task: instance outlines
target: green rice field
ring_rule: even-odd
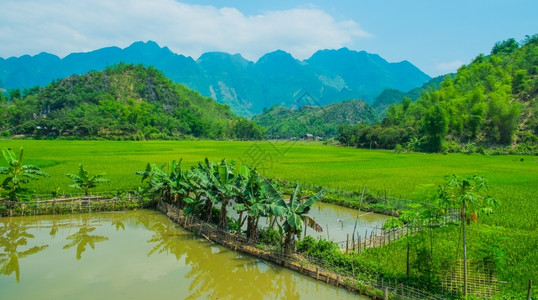
[[[492,196],[499,198],[503,204],[497,211],[501,218],[493,217],[489,221],[497,225],[534,229],[538,228],[538,219],[535,215],[538,189],[538,156],[496,156],[453,154],[396,153],[391,151],[368,150],[331,146],[308,142],[282,142],[188,141],[155,141],[133,142],[99,141],[56,141],[0,140],[0,148],[9,147],[15,150],[25,147],[25,163],[38,165],[52,176],[31,183],[30,187],[40,194],[47,194],[59,188],[61,193],[75,192],[68,187],[71,181],[63,174],[76,172],[80,162],[92,173],[106,173],[111,183],[103,184],[97,189],[106,191],[133,189],[140,185],[140,177],[133,172],[144,169],[148,161],[162,164],[182,158],[185,168],[207,158],[217,160],[224,158],[235,161],[239,164],[257,164],[259,170],[268,177],[349,190],[361,190],[364,185],[370,193],[387,193],[392,196],[419,200],[434,192],[437,185],[443,182],[445,175],[454,174],[463,175],[478,174],[484,176],[489,182]],[[509,215],[515,218],[505,218]]]
[[[30,187],[40,194],[50,194],[58,188],[61,194],[77,192],[67,186],[71,183],[65,173],[76,173],[80,162],[91,173],[105,173],[110,182],[100,185],[97,191],[109,191],[133,189],[142,185],[135,171],[143,170],[148,162],[162,164],[181,159],[186,168],[206,158],[216,161],[225,158],[238,164],[254,164],[267,177],[352,191],[362,190],[364,185],[371,194],[383,194],[410,199],[427,200],[427,196],[435,193],[437,185],[444,181],[444,176],[451,174],[464,175],[478,174],[486,178],[490,185],[490,194],[500,200],[501,204],[493,215],[481,218],[479,223],[469,229],[470,242],[476,244],[492,235],[506,253],[504,269],[499,274],[500,279],[508,281],[506,288],[510,291],[522,292],[529,279],[538,279],[538,269],[536,265],[538,242],[538,156],[499,156],[452,154],[397,153],[390,151],[368,150],[324,145],[316,142],[282,142],[192,141],[150,141],[138,142],[94,141],[0,140],[0,148],[10,147],[17,152],[23,146],[25,150],[25,164],[36,164],[52,176],[31,183]],[[380,263],[380,267],[396,273],[405,272],[403,253],[396,243],[393,249],[371,251],[368,255]]]

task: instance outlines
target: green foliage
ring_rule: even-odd
[[[152,67],[148,67],[120,64],[99,72],[92,72],[82,75],[74,75],[52,83],[44,88],[25,91],[24,96],[13,92],[10,102],[0,103],[0,116],[4,117],[0,125],[0,130],[8,130],[12,133],[41,138],[57,138],[76,137],[85,139],[92,138],[143,140],[152,139],[176,139],[188,137],[213,138],[261,139],[264,133],[262,128],[247,120],[233,115],[228,106],[217,103],[179,84],[174,84],[159,71]]]
[[[85,196],[89,195],[89,190],[95,188],[100,183],[106,183],[110,181],[110,180],[103,178],[104,174],[90,175],[88,171],[84,168],[82,164],[79,165],[79,170],[77,174],[69,173],[65,175],[75,184],[70,185],[70,187],[84,191]]]
[[[118,142],[114,141],[68,141],[0,140],[0,147],[24,147],[26,157],[32,157],[26,163],[38,166],[53,177],[44,180],[30,181],[26,187],[48,195],[53,187],[67,187],[70,183],[65,174],[78,168],[79,162],[101,172],[106,172],[116,188],[124,190],[137,190],[141,177],[132,174],[148,161],[153,161],[169,174],[172,168],[170,162],[182,154],[182,170],[189,174],[205,156],[214,161],[223,157],[242,163],[247,151],[254,146],[273,157],[271,168],[258,169],[260,176],[279,179],[288,182],[299,182],[304,190],[317,191],[311,185],[328,187],[324,191],[325,200],[335,204],[358,208],[362,187],[366,184],[366,196],[363,203],[370,203],[386,213],[391,213],[400,199],[414,199],[429,202],[436,193],[436,186],[446,182],[441,174],[454,174],[461,176],[476,174],[488,178],[489,187],[488,194],[502,201],[492,215],[480,215],[480,224],[468,226],[469,259],[482,261],[486,254],[500,250],[505,251],[501,258],[506,263],[496,270],[499,280],[508,282],[503,288],[503,295],[516,291],[524,291],[529,279],[537,278],[538,270],[536,266],[538,242],[537,232],[538,220],[535,216],[538,202],[534,200],[538,183],[538,167],[535,157],[523,155],[513,156],[483,155],[458,153],[445,155],[417,153],[397,153],[390,151],[374,151],[344,147],[326,146],[319,143],[295,143],[292,147],[286,142],[181,141]],[[365,251],[353,263],[372,267],[389,277],[405,280],[406,268],[405,260],[406,244],[403,239],[385,247]],[[446,226],[435,230],[433,267],[445,272],[446,267],[438,263],[461,257],[461,231],[459,226]],[[424,236],[411,239],[411,267],[420,248],[430,248],[430,234],[426,231]],[[199,186],[188,196],[194,198],[197,192],[202,201],[206,196],[203,192],[208,189]],[[106,184],[96,186],[95,191],[105,191],[110,188]],[[483,249],[486,244],[499,245],[494,249]],[[241,173],[241,163],[236,166],[235,172]],[[383,201],[385,190],[388,195],[388,202]],[[296,186],[290,184],[290,194]],[[411,275],[417,271],[412,266]],[[336,189],[350,194],[338,193]],[[64,189],[67,193],[75,191]],[[7,166],[3,161],[0,166]]]
[[[286,234],[284,245],[286,253],[291,253],[295,250],[296,244],[295,237],[301,234],[304,224],[318,232],[322,231],[321,227],[314,219],[310,218],[307,214],[314,203],[316,203],[322,196],[321,192],[305,200],[300,199],[299,191],[299,185],[296,186],[288,202],[282,196],[269,181],[265,180],[263,186],[268,197],[274,205],[269,207],[272,215],[282,217],[284,220],[281,226]]]
[[[447,182],[444,184],[439,186],[438,195],[442,206],[457,208],[458,209],[462,209],[462,216],[467,222],[472,221],[476,223],[480,213],[486,215],[493,213],[493,209],[499,205],[499,201],[492,197],[483,194],[489,189],[487,182],[484,177],[476,175],[461,177],[454,175],[452,175],[447,178]]]
[[[339,126],[345,124],[350,125],[360,123],[371,124],[377,120],[377,115],[367,103],[361,100],[350,100],[323,106],[312,106],[306,105],[294,110],[279,106],[275,106],[264,110],[262,114],[258,115],[253,118],[254,122],[267,128],[267,134],[268,138],[285,139],[295,138],[296,139],[304,137],[307,133],[324,138],[328,138],[337,136]]]
[[[536,147],[529,140],[528,135],[537,136],[538,122],[536,100],[538,96],[538,80],[537,76],[538,62],[538,39],[535,35],[526,39],[520,46],[513,38],[496,44],[489,56],[480,55],[470,64],[460,68],[455,76],[447,76],[436,90],[424,90],[421,96],[414,102],[410,102],[408,98],[404,98],[401,103],[389,107],[381,124],[368,127],[357,125],[341,130],[339,139],[343,144],[361,147],[370,147],[393,149],[395,144],[406,144],[413,142],[409,149],[430,152],[440,152],[446,150],[443,146],[445,140],[456,143],[474,143],[485,148],[491,148],[502,145],[522,144],[516,146],[511,152],[521,151],[527,153]],[[407,135],[401,135],[389,143],[380,141],[379,132],[395,128],[411,133]]]
[[[444,138],[448,129],[448,120],[446,112],[441,106],[437,104],[426,110],[422,120],[422,129],[425,133],[425,139],[423,147],[426,152],[437,152],[441,151]]]
[[[6,178],[2,182],[0,189],[0,195],[7,195],[10,200],[21,200],[21,198],[28,193],[28,189],[22,185],[27,183],[31,180],[37,180],[38,176],[49,177],[50,175],[40,170],[40,168],[34,165],[23,165],[23,155],[24,151],[22,146],[18,158],[10,148],[4,148],[2,151],[3,157],[8,167],[0,167],[0,175],[6,175]]]
[[[323,229],[311,218],[306,215],[313,204],[321,197],[320,192],[305,201],[299,199],[299,186],[297,186],[290,200],[286,201],[273,185],[260,177],[255,169],[243,166],[236,173],[233,161],[229,165],[224,158],[217,165],[206,158],[204,162],[192,167],[187,173],[181,170],[180,164],[172,163],[172,169],[169,173],[154,165],[148,164],[145,171],[136,172],[137,175],[142,175],[142,181],[148,179],[149,187],[145,190],[152,196],[158,196],[161,200],[172,202],[178,200],[180,207],[185,207],[185,214],[193,214],[205,220],[210,220],[214,204],[220,204],[219,228],[223,230],[231,229],[240,232],[244,222],[243,213],[247,212],[247,237],[251,239],[257,239],[258,220],[262,216],[273,218],[280,217],[284,220],[278,226],[286,233],[285,248],[290,251],[295,248],[295,235],[299,235],[304,224],[319,232]],[[230,219],[227,213],[227,208],[231,203],[240,216],[229,224]],[[274,239],[274,234],[266,232],[268,240]],[[195,195],[191,199],[190,195]]]

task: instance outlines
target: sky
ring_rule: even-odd
[[[409,61],[432,77],[456,71],[462,64],[467,64],[480,53],[488,54],[495,43],[510,38],[520,41],[527,35],[538,34],[538,0],[367,0],[305,0],[282,0],[264,1],[242,0],[1,0],[0,5],[0,57],[5,58],[48,52],[63,57],[74,52],[86,52],[109,46],[127,47],[134,42],[151,40],[176,52],[197,59],[203,52],[218,51],[239,54],[254,62],[264,54],[280,49],[303,61],[320,49],[338,49],[344,47],[354,50],[378,54],[389,62]]]

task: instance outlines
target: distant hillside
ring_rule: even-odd
[[[388,108],[392,105],[401,103],[403,97],[409,98],[413,101],[417,100],[421,95],[423,91],[434,90],[438,90],[445,76],[438,76],[430,80],[422,85],[421,87],[415,88],[405,93],[401,91],[393,89],[386,89],[380,94],[376,97],[371,105],[381,118],[382,117],[386,116],[386,112]],[[453,76],[451,73],[449,76]]]
[[[80,138],[137,139],[162,139],[190,137],[256,139],[262,138],[263,130],[252,122],[234,115],[228,106],[217,103],[182,85],[173,83],[155,68],[121,64],[102,71],[96,71],[81,75],[74,75],[55,81],[46,87],[26,90],[24,95],[11,92],[9,100],[3,97],[0,100],[0,131],[4,135],[20,135],[40,137],[76,136]]]
[[[447,151],[482,152],[486,149],[496,148],[498,152],[538,154],[538,34],[526,38],[521,44],[512,39],[496,43],[489,55],[480,54],[468,65],[462,66],[454,76],[446,76],[437,90],[426,90],[414,103],[409,98],[389,108],[386,116],[381,123],[373,126],[359,126],[343,128],[340,133],[340,141],[345,144],[360,146],[374,145],[381,148],[393,148],[399,145],[412,149],[432,152]]]
[[[261,114],[254,117],[253,121],[260,125],[266,127],[268,138],[299,138],[304,137],[307,133],[324,138],[335,137],[338,133],[338,127],[345,124],[352,125],[361,122],[365,124],[371,124],[376,121],[376,115],[372,108],[365,102],[361,100],[349,100],[343,102],[335,103],[324,106],[314,106],[306,105],[296,109],[291,109],[280,106],[274,106],[266,110]]]
[[[75,74],[82,74],[94,70],[103,70],[108,66],[120,63],[141,64],[159,69],[174,82],[181,83],[205,96],[230,106],[233,112],[245,116],[252,116],[275,104],[290,107],[306,92],[310,94],[322,105],[350,99],[364,99],[369,103],[385,89],[390,88],[405,91],[418,87],[431,78],[408,62],[390,63],[377,55],[345,49],[317,51],[310,59],[300,61],[283,51],[277,51],[264,55],[256,62],[248,61],[238,54],[233,55],[219,52],[205,53],[197,60],[173,53],[166,47],[162,48],[152,41],[146,43],[137,42],[124,49],[109,47],[86,53],[73,53],[62,59],[53,55],[44,53],[34,56],[24,56],[17,58],[0,59],[0,88],[11,89],[21,89],[47,85],[54,79],[66,77]]]

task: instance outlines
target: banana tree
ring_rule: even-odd
[[[27,192],[27,188],[25,188],[21,185],[27,183],[31,180],[37,180],[38,176],[49,177],[50,175],[41,171],[39,167],[32,165],[23,165],[23,148],[20,149],[19,157],[18,158],[10,148],[4,148],[2,152],[4,158],[8,166],[6,167],[0,167],[0,174],[7,175],[7,176],[3,181],[0,187],[0,191],[8,196],[9,200],[16,201]]]
[[[284,247],[284,252],[289,255],[295,251],[296,242],[295,237],[302,232],[303,224],[318,232],[322,232],[322,227],[313,219],[307,215],[313,204],[317,202],[322,196],[321,192],[318,193],[304,201],[299,196],[299,185],[297,185],[289,201],[286,201],[280,193],[266,180],[264,180],[263,186],[268,197],[274,205],[267,206],[272,215],[279,216],[283,219],[282,228],[285,234]]]
[[[108,179],[102,178],[105,174],[90,175],[88,171],[84,169],[83,165],[81,163],[79,166],[79,170],[78,174],[73,174],[69,173],[65,175],[75,184],[70,185],[69,187],[82,190],[84,191],[85,196],[88,196],[89,190],[96,187],[100,183],[105,183],[110,181]]]
[[[213,163],[207,160],[206,160],[205,164],[199,163],[197,167],[193,167],[187,172],[186,176],[189,184],[194,195],[194,198],[186,197],[184,200],[188,206],[185,210],[185,214],[189,214],[200,215],[203,220],[209,221],[212,215],[212,209],[213,205],[216,201],[216,197],[213,193],[212,186],[212,182],[209,178],[213,168]]]
[[[267,207],[268,203],[262,188],[263,181],[255,169],[252,170],[246,166],[242,166],[239,171],[236,184],[239,188],[239,192],[236,199],[237,203],[234,207],[234,210],[238,211],[239,215],[238,222],[238,227],[241,228],[245,220],[242,216],[244,212],[247,212],[246,221],[247,219],[247,238],[252,239],[257,239],[257,228],[260,217],[267,216]]]
[[[182,208],[186,205],[185,198],[188,198],[189,194],[193,191],[193,187],[191,184],[186,172],[181,168],[181,164],[182,160],[180,159],[178,162],[172,161],[169,177],[170,186],[169,195],[170,199],[174,202],[178,203],[179,207]]]
[[[148,187],[144,189],[144,193],[150,195],[154,198],[157,196],[161,198],[164,197],[165,191],[168,190],[169,184],[168,174],[163,170],[164,165],[160,167],[155,164],[148,163],[144,171],[138,171],[134,173],[137,175],[141,175],[142,177],[141,181],[144,182],[147,178],[148,182]]]
[[[181,159],[177,163],[174,159],[170,166],[170,172],[164,171],[165,165],[160,167],[155,164],[147,164],[146,169],[142,171],[135,172],[135,174],[143,176],[142,178],[142,182],[148,179],[148,187],[145,192],[155,197],[156,196],[171,202],[179,202],[180,206],[184,206],[185,202],[181,200],[187,197],[192,190],[192,186],[190,185],[186,174],[181,167]]]
[[[234,179],[235,175],[233,172],[233,163],[228,165],[224,158],[218,165],[213,167],[213,171],[209,173],[209,177],[212,185],[212,189],[217,198],[221,205],[219,228],[223,230],[227,228],[228,224],[227,219],[227,207],[231,200],[236,197],[238,193],[238,189],[235,183]]]

